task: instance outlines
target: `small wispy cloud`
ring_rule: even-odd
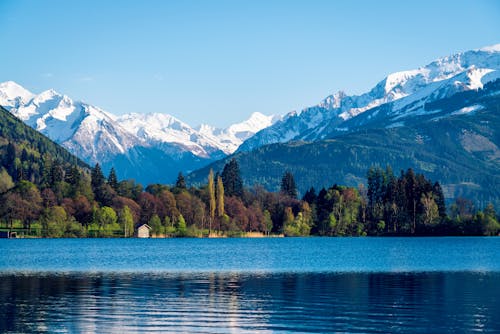
[[[41,76],[45,78],[50,78],[54,77],[54,74],[50,72],[46,72],[48,73],[42,73]]]

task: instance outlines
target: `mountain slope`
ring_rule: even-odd
[[[57,165],[68,171],[70,168],[75,167],[85,170],[89,169],[88,165],[71,153],[48,138],[25,124],[6,110],[0,106],[0,169],[4,168],[15,181],[22,179],[28,180],[39,185],[47,182],[50,177],[52,168]]]
[[[450,199],[462,196],[473,199],[481,205],[487,202],[493,202],[500,208],[500,79],[484,86],[484,89],[464,91],[446,98],[427,103],[424,108],[429,112],[412,120],[410,124],[387,128],[382,120],[376,125],[342,134],[336,133],[328,139],[311,142],[302,141],[267,145],[250,152],[239,152],[233,156],[239,161],[243,177],[247,185],[260,184],[271,190],[278,190],[282,174],[289,169],[295,176],[299,189],[303,193],[310,186],[318,188],[336,183],[354,186],[364,182],[367,170],[373,165],[385,166],[390,164],[397,174],[401,169],[413,168],[429,177],[442,183],[446,197]],[[229,157],[191,174],[187,178],[189,182],[203,182],[210,168],[220,172]]]
[[[500,77],[500,44],[491,47],[469,51],[438,59],[424,67],[414,70],[398,72],[389,75],[368,92],[358,96],[349,96],[343,92],[339,92],[327,97],[320,104],[305,109],[299,113],[293,112],[284,116],[282,120],[261,131],[240,146],[239,151],[248,151],[267,144],[300,140],[314,141],[330,137],[335,131],[342,135],[346,132],[354,131],[372,121],[369,116],[363,123],[349,122],[350,120],[370,111],[372,117],[376,114],[376,110],[384,109],[387,115],[392,115],[393,120],[386,119],[386,126],[398,126],[405,117],[424,114],[423,104],[448,97],[462,91],[475,90]]]
[[[131,178],[143,183],[158,182],[173,182],[179,171],[189,172],[233,152],[246,139],[273,122],[273,118],[256,113],[247,121],[233,125],[226,129],[218,129],[207,126],[203,126],[198,130],[167,114],[152,113],[148,114],[129,114],[117,117],[101,109],[80,101],[75,101],[65,95],[49,90],[37,95],[30,92],[14,82],[9,81],[0,84],[0,104],[27,124],[60,144],[90,164],[100,163],[107,172],[112,166],[119,170],[120,178]]]

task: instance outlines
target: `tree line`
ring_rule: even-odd
[[[469,200],[457,199],[447,210],[441,184],[428,180],[423,174],[415,174],[411,168],[395,176],[391,169],[371,168],[367,174],[367,186],[361,185],[357,188],[335,185],[317,192],[312,187],[299,199],[293,174],[284,171],[280,192],[270,192],[258,185],[248,188],[244,187],[237,160],[231,159],[220,172],[209,171],[205,185],[198,187],[188,187],[181,172],[174,185],[151,184],[145,188],[132,180],[119,181],[113,168],[106,177],[98,163],[90,171],[48,159],[32,174],[18,170],[29,170],[29,165],[22,166],[17,155],[26,155],[23,161],[29,158],[30,153],[16,147],[7,146],[0,172],[0,229],[20,229],[27,235],[43,237],[131,237],[139,225],[148,224],[154,235],[170,237],[200,237],[212,235],[236,236],[251,232],[297,236],[434,235],[498,235],[500,231],[497,215],[492,205],[477,211]]]

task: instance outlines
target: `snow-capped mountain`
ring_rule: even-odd
[[[224,129],[217,128],[204,124],[197,127],[197,131],[205,137],[216,143],[219,148],[227,154],[233,153],[243,142],[251,137],[259,131],[270,126],[281,118],[278,116],[267,116],[260,113],[256,112],[251,115],[249,119],[240,123],[234,124]]]
[[[384,115],[389,117],[385,120],[388,127],[401,125],[404,118],[426,113],[425,104],[451,95],[461,91],[478,89],[488,82],[492,81],[500,77],[500,43],[493,46],[461,53],[439,59],[423,67],[413,70],[398,72],[389,75],[368,92],[361,95],[348,95],[343,92],[338,92],[327,97],[317,105],[305,109],[300,112],[292,112],[284,116],[282,120],[256,134],[240,146],[239,150],[248,151],[267,144],[295,140],[302,140],[313,141],[325,138],[334,131],[342,132],[355,130],[354,124],[351,120],[366,113],[370,110],[374,112],[384,106]],[[365,125],[371,121],[366,116],[363,122],[356,125]],[[376,115],[371,115],[374,121]]]
[[[257,112],[252,114],[249,119],[240,123],[234,124],[224,129],[217,128],[212,126],[203,124],[194,128],[170,115],[157,113],[145,114],[128,114],[121,116],[116,119],[120,125],[138,137],[151,144],[171,143],[182,147],[196,155],[202,157],[209,157],[219,150],[226,154],[231,154],[247,139],[259,131],[271,125],[280,118],[273,116],[266,116]]]
[[[129,133],[113,120],[113,116],[98,108],[82,102],[74,101],[70,98],[51,89],[35,95],[14,82],[10,81],[0,84],[0,104],[27,124],[68,149],[82,159],[90,163],[101,162],[111,156],[125,153],[132,147],[142,144],[140,140]]]
[[[93,165],[98,162],[105,166],[120,165],[123,170],[130,171],[122,177],[141,178],[135,174],[146,161],[167,161],[173,166],[174,161],[180,162],[183,167],[174,169],[173,174],[186,168],[200,167],[205,161],[209,162],[234,152],[242,142],[260,130],[273,124],[278,118],[255,113],[246,121],[232,125],[225,129],[220,129],[206,125],[202,125],[196,129],[170,115],[161,113],[114,115],[92,105],[72,99],[51,89],[38,94],[34,94],[16,83],[9,81],[0,84],[0,104],[26,123],[68,149],[83,160]],[[154,175],[152,171],[144,170],[144,174]],[[149,166],[161,170],[162,166]]]
[[[99,162],[108,168],[114,166],[126,172],[120,177],[134,178],[145,183],[144,174],[149,176],[148,182],[170,182],[177,172],[193,170],[236,151],[248,151],[267,144],[296,140],[313,141],[325,139],[371,127],[386,128],[400,127],[411,121],[423,117],[446,117],[432,104],[460,92],[477,90],[487,83],[500,78],[500,44],[489,47],[465,52],[441,58],[421,68],[390,74],[369,91],[361,95],[349,95],[343,92],[338,92],[327,97],[317,105],[298,112],[291,112],[282,117],[266,116],[256,112],[246,121],[221,129],[205,124],[195,128],[167,114],[155,113],[116,116],[90,104],[74,100],[51,89],[36,95],[12,81],[0,83],[0,104],[28,124],[62,145],[90,164]],[[449,114],[463,113],[481,109],[480,104],[465,110],[456,110]]]

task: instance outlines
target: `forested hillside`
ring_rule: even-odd
[[[2,109],[0,113],[1,146],[0,189],[0,231],[16,232],[19,236],[42,237],[131,237],[139,225],[148,224],[155,236],[174,237],[237,236],[252,232],[290,236],[320,235],[325,236],[404,235],[497,235],[500,231],[495,210],[491,204],[479,211],[468,199],[458,199],[450,208],[448,216],[441,185],[410,169],[397,176],[390,169],[371,168],[366,171],[367,187],[353,187],[331,184],[317,192],[310,187],[301,200],[298,196],[297,185],[306,182],[289,171],[282,169],[279,189],[272,193],[260,186],[244,187],[245,178],[236,159],[232,159],[217,172],[209,170],[199,187],[188,187],[183,176],[180,172],[175,185],[150,184],[145,188],[131,180],[119,180],[114,168],[106,178],[98,164],[91,169],[66,151],[24,124]]]
[[[278,190],[283,170],[289,170],[296,176],[299,192],[303,194],[311,185],[317,188],[326,187],[334,183],[355,186],[366,182],[366,171],[372,166],[392,166],[396,171],[410,168],[431,178],[440,181],[448,201],[461,197],[472,199],[479,206],[483,207],[489,202],[495,203],[496,208],[500,207],[500,95],[496,92],[500,91],[500,79],[481,90],[463,92],[427,105],[426,109],[434,111],[425,116],[421,116],[406,120],[406,124],[395,127],[385,128],[383,121],[383,108],[367,112],[358,118],[353,118],[351,122],[362,122],[364,118],[380,118],[379,122],[375,120],[361,130],[346,134],[332,130],[327,139],[315,142],[293,142],[267,145],[250,152],[242,152],[188,175],[188,181],[194,183],[201,182],[209,169],[220,170],[229,159],[236,158],[240,164],[246,185],[259,184],[272,191]]]
[[[89,170],[88,165],[51,140],[25,124],[0,106],[0,147],[1,165],[14,180],[12,181],[27,180],[41,186],[45,186],[51,183],[53,183],[65,173],[69,174],[73,168],[78,168],[78,171]]]

